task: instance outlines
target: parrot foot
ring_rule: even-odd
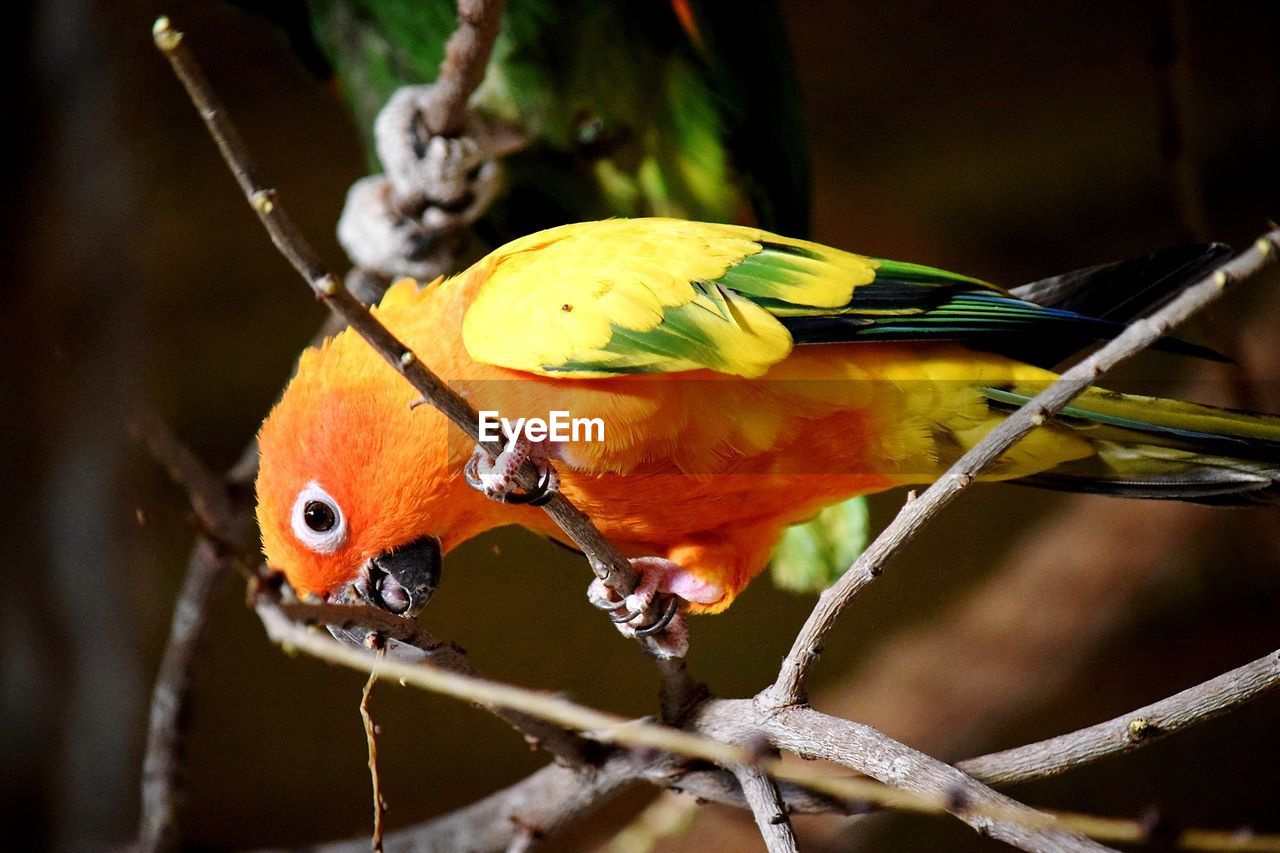
[[[476,448],[464,469],[464,475],[469,485],[485,494],[490,499],[505,503],[541,506],[548,502],[559,489],[559,476],[547,457],[533,454],[534,445],[521,437],[508,449],[500,453],[496,459],[481,447]],[[516,475],[527,460],[538,470],[537,486],[528,491],[517,491]]]
[[[646,638],[652,651],[661,658],[683,657],[688,647],[688,629],[684,611],[686,602],[713,603],[724,595],[719,585],[700,579],[673,561],[658,557],[640,557],[628,560],[640,575],[640,582],[630,595],[619,601],[601,579],[597,578],[588,588],[588,600],[593,606],[607,611],[621,633],[628,638]],[[647,624],[635,624],[655,602],[659,615]]]
[[[379,113],[374,126],[375,146],[385,173],[360,179],[350,188],[338,227],[339,240],[356,266],[392,279],[408,275],[425,282],[447,272],[455,253],[456,234],[483,216],[500,188],[500,169],[493,158],[503,144],[496,131],[473,120],[456,136],[432,135],[426,128],[423,116],[434,98],[432,85],[401,87]]]

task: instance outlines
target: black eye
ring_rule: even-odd
[[[303,513],[304,522],[309,529],[318,533],[323,533],[333,529],[337,521],[334,509],[324,501],[312,500],[306,503]]]

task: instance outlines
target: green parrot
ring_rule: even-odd
[[[810,198],[808,163],[797,88],[781,16],[773,0],[630,0],[508,0],[485,80],[472,101],[482,114],[519,130],[529,144],[503,161],[507,186],[481,228],[500,241],[554,224],[615,216],[662,215],[727,222],[754,219],[764,227],[798,236],[808,233]],[[439,71],[445,41],[457,26],[455,0],[298,0],[288,4],[245,1],[241,4],[271,16],[284,27],[299,54],[315,69],[331,71],[366,141],[371,166],[375,171],[373,120],[396,89],[431,82]]]
[[[564,223],[613,217],[666,216],[725,222],[751,221],[791,236],[807,236],[810,224],[809,166],[798,91],[781,14],[773,0],[508,0],[486,75],[471,102],[484,117],[516,129],[527,144],[503,161],[503,189],[473,228],[483,243],[493,246],[534,231]],[[438,72],[446,41],[457,25],[455,0],[299,0],[295,3],[247,4],[275,18],[287,31],[299,55],[318,71],[332,73],[364,138],[372,171],[380,170],[374,131],[376,117],[397,89],[431,82]],[[818,590],[830,584],[865,547],[868,509],[859,497],[789,531],[774,556],[774,581],[788,590]]]

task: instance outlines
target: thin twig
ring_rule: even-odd
[[[415,619],[394,614],[380,608],[365,604],[348,604],[310,600],[306,601],[277,601],[277,606],[293,620],[306,623],[317,623],[345,629],[362,628],[375,632],[385,638],[395,640],[414,647],[427,654],[435,665],[458,671],[470,669],[461,650],[440,640],[422,628]]]
[[[967,773],[990,784],[1004,785],[1046,778],[1117,753],[1132,751],[1190,727],[1221,716],[1280,685],[1280,650],[1162,700],[1096,725],[1027,745],[959,762],[956,766]]]
[[[777,788],[773,780],[758,767],[751,765],[740,765],[734,769],[735,776],[739,782],[765,844],[768,853],[797,853],[797,844],[794,832]]]
[[[276,191],[267,187],[233,124],[211,89],[201,69],[185,45],[183,35],[163,16],[152,27],[155,42],[184,86],[244,194],[278,248],[310,286],[316,296],[351,327],[429,402],[493,457],[502,451],[498,442],[480,440],[477,412],[388,330],[323,264],[281,205]],[[591,520],[558,492],[542,507],[587,558],[595,574],[621,599],[633,591],[638,577],[629,563],[604,537]],[[539,475],[532,463],[526,463],[516,480],[523,488],[534,488]],[[655,648],[646,640],[644,647]],[[656,615],[649,612],[648,622]]]
[[[145,408],[134,414],[133,430],[178,486],[186,492],[202,529],[218,531],[215,536],[201,535],[191,553],[181,588],[175,602],[169,634],[151,695],[146,746],[143,760],[141,810],[137,846],[142,851],[168,851],[181,845],[182,786],[185,767],[184,741],[192,710],[192,687],[195,664],[207,629],[209,609],[224,575],[242,559],[235,544],[247,538],[253,519],[237,505],[231,490],[181,441],[155,412]]]
[[[445,45],[445,53],[438,76],[432,87],[430,99],[424,104],[423,113],[427,131],[436,136],[457,136],[464,128],[469,98],[482,81],[502,17],[503,0],[458,0],[458,26]]]
[[[1251,248],[1228,261],[1148,317],[1140,318],[1100,349],[1064,373],[1046,389],[1010,415],[948,469],[942,477],[906,506],[839,580],[823,592],[788,653],[775,683],[762,694],[762,700],[777,707],[801,704],[805,699],[808,676],[840,614],[860,591],[883,572],[885,565],[935,516],[973,482],[981,472],[1027,434],[1042,425],[1111,368],[1148,347],[1185,320],[1220,297],[1228,285],[1252,276],[1276,261],[1280,229],[1272,229],[1256,240]]]
[[[384,831],[383,824],[386,806],[382,791],[378,762],[377,738],[379,730],[370,713],[369,705],[373,689],[378,679],[376,668],[370,672],[363,689],[359,709],[366,736],[368,751],[368,764],[371,780],[373,808],[373,829],[371,839],[371,850],[375,853],[382,853]],[[377,649],[378,660],[384,656],[385,649],[381,644]]]
[[[136,848],[148,852],[176,850],[181,844],[181,817],[184,801],[182,794],[185,765],[185,737],[190,716],[194,665],[206,630],[211,601],[217,591],[219,582],[228,573],[228,562],[208,540],[201,540],[191,555],[184,580],[174,608],[169,636],[151,696],[146,746],[143,760],[141,812]]]
[[[504,850],[528,827],[537,827],[545,838],[553,835],[604,801],[638,782],[637,763],[629,752],[619,751],[611,755],[594,773],[585,774],[554,764],[544,767],[522,780],[481,800],[420,824],[389,832],[385,839],[385,849],[391,853],[453,853],[460,850]],[[314,853],[365,853],[368,849],[368,838],[361,838],[321,844],[309,849]]]
[[[143,442],[152,458],[163,465],[169,477],[186,495],[194,511],[205,527],[214,529],[230,527],[229,521],[236,509],[226,481],[209,468],[173,431],[159,414],[148,406],[143,405],[132,414],[130,426],[136,437]]]

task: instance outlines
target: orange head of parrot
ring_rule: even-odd
[[[448,474],[448,437],[445,419],[428,406],[412,408],[413,391],[356,336],[346,332],[319,349],[305,352],[295,377],[259,432],[260,468],[256,484],[258,520],[268,566],[282,572],[299,595],[311,594],[336,602],[363,601],[400,615],[415,615],[433,595],[439,579],[442,553],[473,533],[476,500]],[[351,634],[341,638],[363,642],[364,636]]]

